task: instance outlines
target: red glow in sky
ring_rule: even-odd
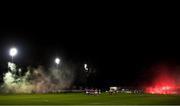
[[[169,71],[166,70],[169,70],[165,67],[161,67],[160,70],[157,71],[158,75],[155,76],[157,77],[155,77],[153,82],[152,85],[146,88],[146,93],[157,94],[176,94],[177,92],[176,93],[177,87],[175,82],[175,78],[172,76],[171,75]]]

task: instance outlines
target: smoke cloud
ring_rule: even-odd
[[[180,82],[179,78],[180,74],[179,72],[179,68],[176,67],[178,66],[162,65],[161,64],[153,67],[152,66],[152,71],[154,71],[154,77],[152,79],[152,83],[148,84],[150,85],[146,87],[145,91],[146,93],[159,94],[180,94],[180,85],[179,80]]]
[[[26,72],[23,73],[21,69],[18,69],[14,63],[12,63],[8,62],[8,72],[5,73],[3,77],[3,81],[4,81],[3,85],[1,87],[5,93],[39,93],[58,92],[62,92],[60,91],[66,89],[70,88],[74,80],[74,68],[71,64],[71,67],[65,65],[61,66],[58,70],[56,67],[52,67],[48,70],[46,70],[41,66],[40,66],[37,68],[27,68]]]

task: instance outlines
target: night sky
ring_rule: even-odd
[[[27,66],[30,65],[43,65],[46,67],[53,62],[54,57],[59,56],[67,60],[71,60],[74,62],[90,63],[97,69],[97,75],[94,84],[101,86],[121,85],[126,86],[139,86],[139,85],[149,81],[152,77],[152,72],[149,71],[152,65],[161,63],[179,65],[180,63],[180,54],[179,50],[180,44],[178,39],[171,36],[175,35],[179,35],[174,20],[161,14],[155,13],[155,14],[144,11],[139,13],[135,12],[130,13],[126,11],[125,13],[107,12],[85,13],[71,13],[64,15],[60,18],[55,15],[51,15],[51,17],[47,17],[47,14],[39,15],[27,15],[21,18],[17,17],[12,19],[6,19],[3,23],[0,29],[0,53],[1,73],[1,77],[3,72],[2,70],[7,61],[10,60],[8,53],[9,48],[14,45],[19,49],[19,54],[16,58],[15,61],[19,64]]]

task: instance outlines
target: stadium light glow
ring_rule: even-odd
[[[88,70],[87,64],[84,64],[84,69],[87,70]]]
[[[16,54],[17,56],[18,50],[15,48],[11,48],[9,52],[9,54],[12,58],[12,62],[13,62],[13,58]]]
[[[61,59],[57,58],[56,57],[55,62],[58,66],[60,64],[60,60]]]

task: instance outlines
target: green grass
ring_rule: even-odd
[[[45,105],[43,104],[50,105],[60,105],[58,104],[67,105],[109,105],[128,104],[135,104],[137,105],[142,104],[146,105],[151,104],[155,104],[159,105],[168,104],[170,105],[175,104],[180,104],[180,95],[159,95],[141,94],[120,94],[112,95],[106,94],[104,93],[98,96],[88,95],[83,94],[85,93],[63,93],[61,94],[0,94],[0,105],[9,105],[13,104],[20,105],[20,104],[25,105],[35,105],[33,104],[40,105]]]

